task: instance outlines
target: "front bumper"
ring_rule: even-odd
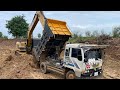
[[[86,76],[84,77],[88,76],[91,77],[89,76],[94,76],[94,73],[97,72],[98,72],[98,76],[99,75],[102,73],[102,69],[98,69],[94,70],[95,69],[90,69],[89,72],[85,73],[80,76],[84,76],[82,77]]]

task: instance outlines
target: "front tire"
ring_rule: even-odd
[[[43,61],[40,65],[41,72],[45,74],[48,72],[46,63],[44,62]]]
[[[71,70],[66,73],[66,77],[64,78],[69,79],[76,79],[75,72]]]

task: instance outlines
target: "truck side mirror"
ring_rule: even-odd
[[[84,61],[85,62],[89,61],[85,58]]]

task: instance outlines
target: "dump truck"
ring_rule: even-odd
[[[99,45],[83,44],[78,43],[72,44],[67,44],[67,42],[72,35],[69,28],[68,27],[66,22],[64,21],[49,19],[45,17],[43,11],[37,11],[30,26],[29,25],[28,36],[26,46],[26,51],[28,54],[32,54],[34,58],[34,61],[38,64],[41,71],[41,72],[45,74],[51,70],[61,74],[67,79],[72,79],[79,78],[83,76],[97,76],[101,74],[102,72],[102,65],[104,53],[103,52],[104,46]],[[37,41],[32,38],[32,34],[38,22],[39,21],[40,21],[43,27],[42,38]],[[63,54],[61,58],[61,53]]]
[[[51,71],[54,71],[63,75],[67,79],[72,79],[84,77],[89,76],[100,76],[98,75],[102,74],[102,68],[103,58],[105,57],[101,57],[105,54],[102,52],[103,46],[94,45],[88,44],[82,44],[78,43],[80,44],[67,44],[65,45],[64,54],[63,58],[60,57],[53,54],[54,55],[50,54],[48,57],[45,52],[41,54],[39,64],[40,62],[40,68],[42,72],[42,73],[46,74]]]

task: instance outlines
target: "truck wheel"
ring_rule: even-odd
[[[40,65],[41,72],[45,74],[49,71],[47,71],[47,66],[45,62],[42,62]]]
[[[66,79],[76,79],[76,77],[74,71],[71,70],[67,72],[66,75]]]

